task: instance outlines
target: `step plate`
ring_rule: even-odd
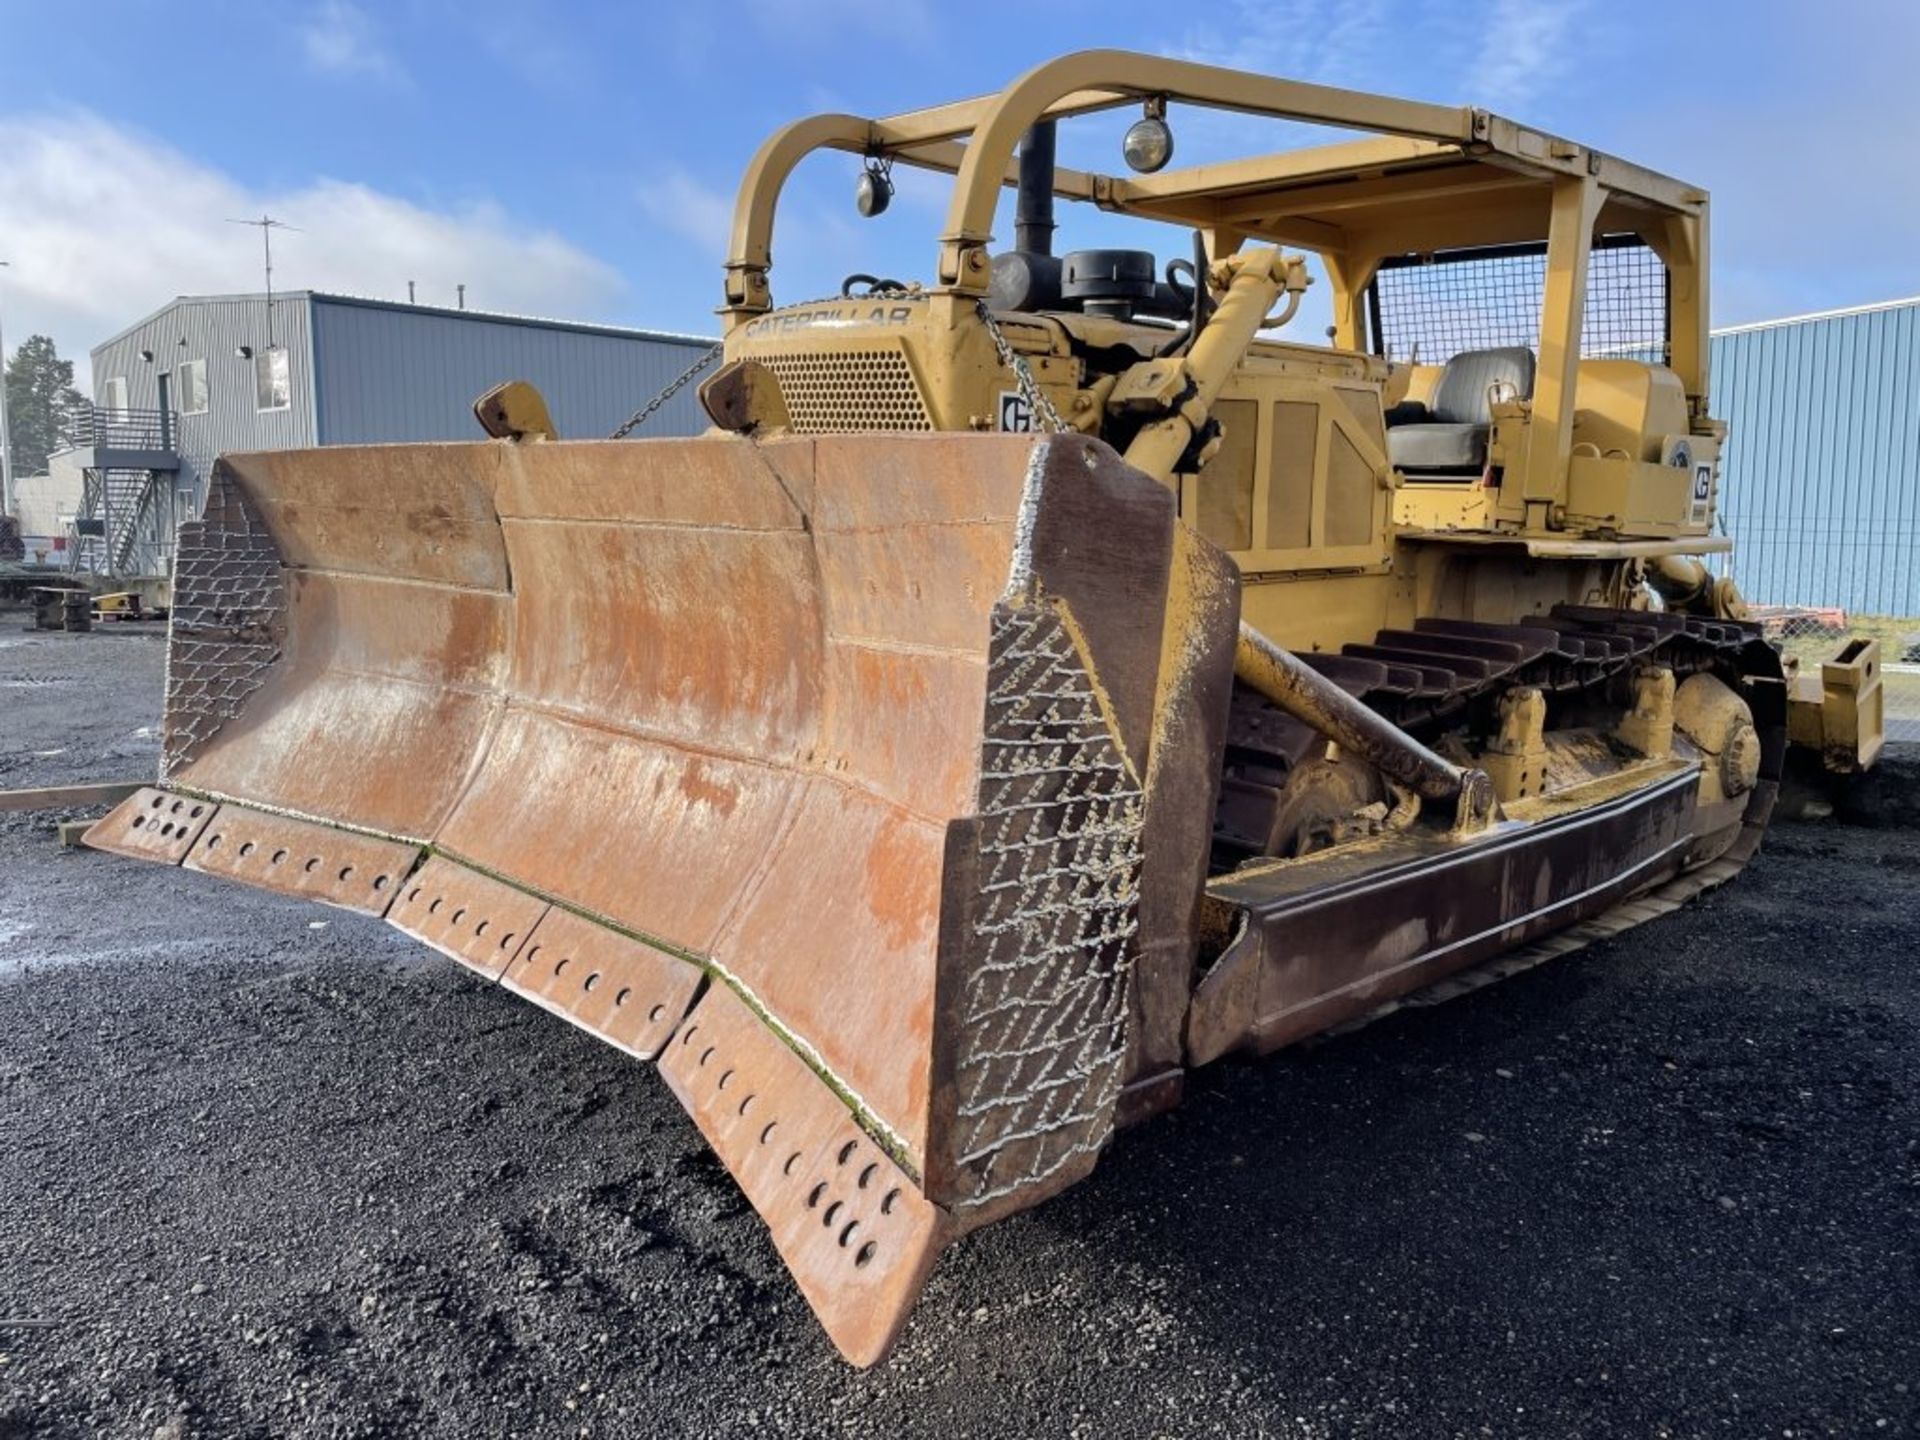
[[[220,807],[212,802],[148,787],[136,792],[88,829],[82,841],[87,847],[137,858],[180,864]]]
[[[565,910],[552,907],[539,922],[499,980],[507,988],[642,1060],[655,1058],[692,1003],[703,973],[696,965]]]
[[[770,1229],[777,1249],[836,1346],[855,1365],[871,1365],[889,1349],[947,1240],[945,1217],[921,1193],[917,1184],[855,1124],[844,1102],[722,982],[711,984],[659,1062],[669,1084]]]
[[[405,885],[387,916],[391,924],[488,978],[497,979],[512,962],[549,908],[546,902],[445,857],[435,855]]]
[[[420,853],[418,846],[353,833],[318,823],[276,815],[228,803],[206,827],[184,862],[187,868],[377,916],[384,915],[398,894]]]

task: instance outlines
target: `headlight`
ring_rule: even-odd
[[[1128,129],[1123,139],[1122,150],[1126,164],[1137,173],[1153,173],[1162,169],[1171,159],[1174,149],[1174,136],[1164,118],[1166,102],[1162,97],[1147,101],[1145,116]]]

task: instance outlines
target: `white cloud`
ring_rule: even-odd
[[[834,152],[813,157],[790,178],[779,198],[772,240],[775,261],[771,277],[776,305],[837,294],[844,276],[852,271],[897,272],[899,255],[887,243],[906,237],[914,258],[932,264],[934,227],[910,218],[897,225],[900,200],[878,223],[857,219],[853,198],[859,158]],[[735,193],[676,169],[665,172],[638,190],[638,202],[651,223],[685,243],[658,260],[658,273],[693,284],[694,293],[717,304],[721,295],[720,268],[730,246]],[[908,174],[904,167],[895,170],[896,181]],[[918,272],[907,268],[902,278],[911,278]],[[662,253],[648,245],[648,253],[658,258]]]
[[[723,257],[728,250],[734,201],[731,193],[722,191],[699,180],[686,171],[675,168],[643,187],[638,196],[642,209],[653,222],[693,243],[701,257]]]
[[[1395,6],[1381,0],[1233,0],[1225,20],[1191,26],[1174,52],[1184,58],[1278,76],[1371,91],[1406,89],[1421,98],[1439,98],[1458,85],[1471,103],[1502,109],[1522,107],[1560,82],[1579,56],[1574,47],[1576,26],[1587,8],[1587,0],[1490,0],[1471,25],[1460,27],[1458,6]]]
[[[408,76],[397,60],[381,45],[374,23],[364,10],[346,0],[325,0],[299,30],[301,42],[309,67],[321,73],[368,77],[390,83],[404,83]]]
[[[178,294],[252,292],[262,285],[258,233],[226,222],[269,212],[301,232],[275,236],[275,288],[313,288],[403,300],[408,279],[419,281],[421,301],[452,304],[456,283],[465,283],[472,308],[590,319],[605,316],[623,299],[627,284],[616,270],[550,231],[527,227],[485,199],[456,210],[432,210],[360,184],[320,178],[293,190],[259,191],[160,143],[86,113],[0,119],[0,233],[11,268],[0,272],[0,311],[10,346],[29,333],[49,333],[85,378],[87,350]]]
[[[1190,29],[1175,52],[1181,58],[1278,77],[1347,86],[1365,83],[1380,70],[1380,58],[1393,36],[1385,0],[1274,0],[1270,3],[1234,0],[1225,24],[1201,24]]]
[[[1382,83],[1382,58],[1405,46],[1401,25],[1390,12],[1389,0],[1232,0],[1223,19],[1192,24],[1169,52],[1177,58],[1291,80],[1348,88],[1379,89]],[[1255,121],[1220,110],[1181,108],[1175,122],[1178,164],[1203,163],[1251,154],[1336,141],[1348,133],[1303,123]],[[1099,157],[1096,169],[1111,169],[1119,138],[1116,132]]]
[[[1473,103],[1502,111],[1525,106],[1554,84],[1578,56],[1573,43],[1573,28],[1585,6],[1585,0],[1494,0],[1483,22],[1472,27],[1485,38],[1485,48],[1468,76]]]

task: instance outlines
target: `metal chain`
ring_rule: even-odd
[[[1041,389],[1026,360],[1013,349],[998,325],[986,300],[976,301],[977,310],[993,342],[1000,362],[1012,371],[1021,394],[1032,409],[1044,432],[1061,433],[1070,428],[1060,415],[1050,399]]]
[[[723,353],[725,342],[718,342],[696,362],[611,434],[610,439],[622,439],[642,425],[679,390]],[[802,302],[783,308],[798,309],[813,305],[866,297],[843,294]],[[893,282],[888,286],[870,291],[870,295],[908,294],[911,288]]]
[[[723,343],[716,343],[697,361],[644,406],[635,412],[608,437],[615,440],[622,439],[642,425],[675,394],[723,353]]]

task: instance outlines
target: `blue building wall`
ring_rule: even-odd
[[[1722,472],[1721,518],[1737,547],[1730,569],[1748,599],[1761,603],[1842,606],[1855,613],[1920,616],[1920,299],[1721,331],[1711,338],[1711,412],[1732,427]]]
[[[157,409],[160,377],[191,361],[206,366],[208,409],[177,418],[178,486],[190,494],[180,513],[197,508],[215,457],[223,453],[339,444],[481,439],[471,406],[481,393],[504,380],[525,379],[542,389],[562,437],[604,437],[708,351],[712,340],[567,321],[550,321],[295,290],[275,296],[270,324],[264,295],[181,297],[91,350],[96,405],[106,405],[107,381],[123,380],[129,409]],[[259,409],[252,352],[266,349],[269,337],[288,351],[290,405],[277,410]],[[650,418],[640,437],[698,435],[709,423],[690,383]],[[178,386],[170,383],[172,407],[182,403]]]
[[[181,297],[90,351],[95,403],[105,408],[109,381],[123,380],[130,410],[158,409],[161,374],[169,377],[170,407],[180,412],[183,400],[175,376],[182,364],[196,362],[205,366],[208,408],[197,413],[178,413],[174,439],[182,463],[176,484],[197,496],[216,456],[231,451],[294,448],[316,444],[312,403],[310,306],[306,293],[276,296],[270,321],[265,296]],[[254,361],[238,352],[268,349],[268,337],[289,352],[290,405],[278,410],[259,410]]]
[[[317,442],[322,445],[475,439],[481,436],[470,407],[481,393],[504,380],[529,380],[543,393],[562,438],[603,438],[710,349],[712,340],[316,294],[311,297]],[[650,418],[640,437],[698,435],[709,423],[698,402],[696,385],[687,385]]]

